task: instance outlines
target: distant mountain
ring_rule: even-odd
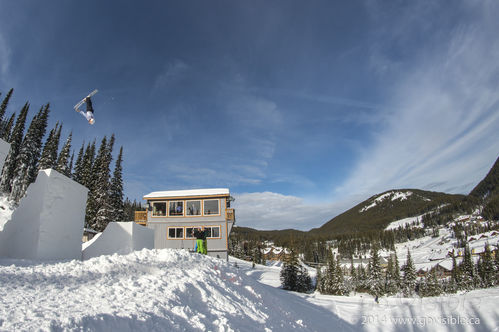
[[[313,234],[322,234],[335,235],[347,233],[381,230],[387,227],[390,222],[404,218],[416,216],[435,209],[440,206],[444,205],[453,204],[462,200],[466,196],[462,195],[457,195],[413,189],[401,189],[399,190],[391,190],[374,196],[332,219],[319,228],[313,229],[309,232]]]
[[[485,218],[490,219],[499,219],[499,156],[496,161],[484,179],[470,192],[469,196],[476,198],[480,200],[483,206],[483,210],[482,214]]]
[[[482,215],[488,220],[499,220],[499,157],[485,178],[467,195],[460,195],[411,189],[390,190],[372,197],[330,220],[320,227],[305,232],[289,229],[285,230],[263,231],[242,227],[237,227],[236,234],[252,238],[257,237],[268,239],[287,239],[291,237],[298,239],[309,235],[313,236],[330,237],[337,235],[360,232],[379,231],[385,229],[391,222],[405,218],[412,217],[434,210],[438,207],[447,206],[439,213],[450,215],[460,212],[466,211],[479,205],[483,207]]]

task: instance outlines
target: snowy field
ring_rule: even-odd
[[[190,253],[182,250],[144,250],[125,255],[102,256],[85,261],[41,262],[22,260],[0,259],[0,331],[64,330],[135,331],[285,331],[293,330],[322,331],[497,331],[499,324],[499,288],[480,290],[448,297],[426,298],[381,298],[379,305],[367,294],[348,297],[327,296],[318,294],[299,294],[278,289],[280,265],[250,267],[250,263],[230,258],[229,263],[213,258]]]

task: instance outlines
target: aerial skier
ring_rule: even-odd
[[[93,125],[95,123],[94,112],[92,104],[91,97],[96,94],[99,90],[94,90],[86,97],[74,106],[74,109],[85,117],[89,123],[89,124]],[[85,102],[86,106],[86,111],[83,111],[79,109]]]

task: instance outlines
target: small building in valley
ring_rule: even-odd
[[[201,189],[151,192],[143,197],[147,202],[147,211],[137,211],[135,215],[135,221],[155,231],[154,244],[156,249],[169,248],[194,250],[196,240],[192,231],[199,226],[207,232],[207,241],[208,255],[224,259],[228,259],[228,240],[232,227],[235,223],[235,210],[229,206],[234,199],[230,195],[229,189],[223,188],[214,189]]]

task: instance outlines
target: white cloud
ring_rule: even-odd
[[[499,41],[491,31],[499,31],[499,24],[495,16],[484,9],[472,23],[454,29],[448,41],[422,55],[416,68],[406,67],[407,72],[400,72],[387,107],[397,110],[388,121],[388,125],[378,132],[370,145],[365,147],[358,163],[351,175],[338,190],[338,194],[349,194],[354,193],[371,194],[394,188],[411,187],[444,191],[453,190],[465,193],[483,177],[496,159],[499,151],[499,95],[497,88],[499,81],[499,64],[496,59],[499,52]],[[497,5],[493,8],[498,15]]]
[[[321,204],[310,203],[306,202],[301,198],[294,196],[288,196],[277,193],[269,192],[252,193],[232,194],[236,199],[233,205],[236,210],[236,218],[238,226],[244,226],[264,230],[284,229],[291,228],[301,230],[308,230],[322,225],[333,217],[351,207],[355,200],[347,201],[340,201],[333,203]]]

